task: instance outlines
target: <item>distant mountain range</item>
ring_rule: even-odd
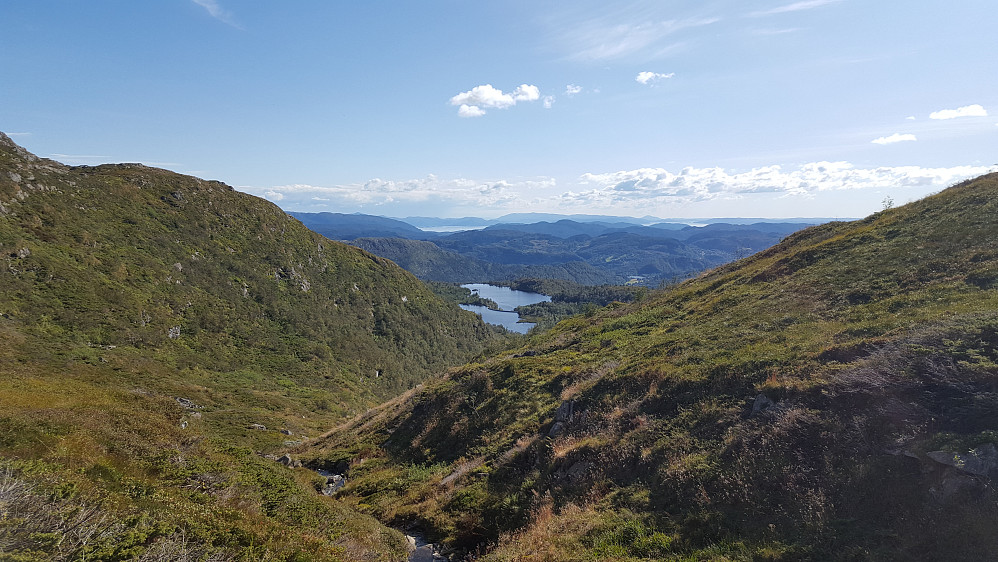
[[[567,280],[582,284],[621,284],[629,282],[655,285],[667,280],[681,279],[766,248],[778,242],[787,235],[825,219],[800,219],[800,223],[775,220],[747,223],[709,222],[700,227],[672,221],[647,223],[652,217],[636,218],[587,215],[573,215],[569,218],[543,214],[507,215],[497,222],[474,218],[454,219],[416,218],[425,228],[442,226],[444,222],[461,222],[469,229],[450,233],[428,231],[401,220],[358,214],[290,212],[309,228],[329,238],[342,240],[392,260],[424,280],[455,282],[505,281],[528,277],[541,277]],[[541,218],[534,222],[516,222]]]
[[[854,220],[849,218],[787,218],[783,219],[765,218],[686,218],[682,219],[670,218],[665,219],[651,216],[637,217],[606,215],[575,214],[565,215],[544,213],[512,213],[493,219],[488,219],[477,217],[447,218],[414,216],[395,219],[423,229],[432,230],[442,227],[450,227],[465,226],[469,228],[481,228],[502,224],[528,224],[540,222],[555,222],[568,219],[575,222],[622,223],[633,225],[648,225],[666,223],[689,225],[699,225],[720,222],[732,224],[752,224],[766,222],[776,223],[785,222],[815,224],[841,220]]]

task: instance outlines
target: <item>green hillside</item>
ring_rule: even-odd
[[[234,191],[224,184],[134,164],[71,167],[33,156],[0,133],[0,479],[0,559],[85,560],[177,559],[170,549],[204,553],[205,559],[302,559],[397,558],[403,537],[315,493],[312,481],[257,453],[274,453],[421,382],[427,375],[467,361],[495,337],[477,317],[439,299],[413,276],[384,259],[316,235],[268,201]]]
[[[458,548],[490,550],[485,560],[883,560],[978,560],[991,558],[998,547],[998,447],[998,174],[957,185],[934,196],[851,223],[831,223],[801,231],[768,250],[638,301],[562,322],[554,330],[530,338],[524,348],[462,367],[297,449],[312,465],[347,471],[348,484],[339,495],[359,510],[395,524],[418,523],[431,535]]]

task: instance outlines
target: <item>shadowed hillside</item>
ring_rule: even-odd
[[[801,231],[772,248],[636,302],[564,321],[551,331],[532,337],[524,348],[463,367],[417,391],[359,417],[300,450],[312,464],[347,471],[348,482],[340,497],[384,521],[417,523],[456,548],[491,550],[485,560],[690,559],[765,560],[839,559],[860,560],[981,560],[998,549],[998,496],[993,488],[998,466],[998,174],[959,184],[934,196],[854,222],[831,223]]]

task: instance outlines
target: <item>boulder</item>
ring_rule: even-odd
[[[561,422],[566,423],[571,422],[574,416],[574,400],[568,400],[562,402],[556,410],[554,418],[556,422]]]
[[[927,452],[926,456],[936,462],[953,467],[962,472],[978,476],[987,476],[998,468],[998,449],[994,444],[988,443],[964,453],[957,452],[937,451]]]
[[[276,459],[279,463],[290,468],[298,468],[302,466],[301,460],[293,459],[289,454],[285,454]]]
[[[565,423],[558,421],[560,422],[555,422],[549,431],[548,434],[549,437],[556,437],[564,432],[565,428]]]
[[[750,415],[755,415],[761,412],[763,412],[775,406],[775,402],[764,394],[760,393],[755,399],[753,403],[752,410]]]

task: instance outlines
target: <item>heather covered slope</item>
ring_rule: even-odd
[[[348,485],[340,494],[360,509],[390,522],[416,521],[455,546],[472,549],[494,544],[487,559],[923,559],[974,560],[989,557],[998,546],[998,500],[993,481],[998,471],[998,174],[964,183],[917,202],[850,223],[831,223],[798,232],[773,248],[634,303],[565,321],[519,350],[458,369],[410,395],[368,413],[300,449],[314,464],[348,469]]]
[[[316,495],[309,482],[254,452],[272,452],[417,384],[431,373],[468,360],[492,337],[478,318],[438,299],[417,279],[386,260],[316,235],[272,204],[217,183],[134,164],[71,167],[35,157],[0,134],[0,403],[0,471],[47,502],[53,522],[83,506],[103,506],[95,518],[109,522],[106,536],[70,549],[73,540],[56,525],[20,536],[17,525],[0,527],[0,553],[37,551],[39,556],[117,560],[140,554],[165,537],[180,535],[202,547],[253,559],[283,559],[306,547],[320,558],[368,554],[391,559],[401,547],[401,536]],[[37,514],[23,519],[49,520]]]

